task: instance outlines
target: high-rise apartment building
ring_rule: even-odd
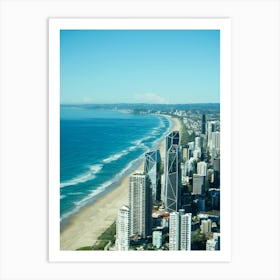
[[[203,161],[199,162],[197,164],[197,173],[198,175],[207,176],[207,163]]]
[[[179,212],[174,212],[170,213],[169,226],[169,250],[191,250],[191,227],[192,215],[191,213],[187,213],[182,209],[180,209]]]
[[[191,213],[188,213],[180,215],[180,250],[191,250],[191,229],[192,215]]]
[[[197,195],[201,195],[205,194],[205,176],[197,174],[193,174],[193,190],[192,194]]]
[[[197,150],[201,148],[201,138],[199,137],[195,137],[195,142],[194,140],[195,146],[195,150]]]
[[[156,151],[152,151],[145,154],[144,167],[144,171],[146,175],[147,173],[151,181],[152,197],[153,202],[157,202],[160,201],[161,195],[161,162],[160,151],[158,150],[154,150]]]
[[[182,148],[182,159],[184,162],[188,160],[189,160],[190,156],[189,147],[188,145],[184,145]]]
[[[201,231],[203,234],[210,233],[211,231],[211,229],[212,223],[210,219],[206,219],[208,220],[202,220],[201,223]]]
[[[162,245],[162,231],[155,231],[154,230],[152,239],[153,245],[154,246],[157,248],[160,248]]]
[[[211,137],[212,133],[216,131],[217,127],[217,125],[215,121],[210,121],[208,122],[207,123],[207,137],[208,141],[207,146],[210,147],[212,139]]]
[[[130,212],[129,207],[124,205],[119,209],[118,214],[116,225],[116,250],[126,251],[129,250],[130,242]]]
[[[220,149],[220,132],[218,131],[214,131],[216,132],[212,132],[211,135],[211,148],[216,150],[219,151]]]
[[[213,159],[214,175],[214,185],[215,187],[219,187],[220,185],[220,158],[215,158]]]
[[[180,226],[179,213],[177,212],[172,212],[171,214],[170,212],[169,223],[169,249],[170,251],[179,250],[180,248]]]
[[[130,176],[129,191],[129,197],[130,219],[131,234],[136,236],[145,238],[151,234],[152,228],[152,200],[151,185],[150,180],[147,174],[140,173],[136,173]]]

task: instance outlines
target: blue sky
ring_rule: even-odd
[[[198,103],[219,102],[220,80],[220,32],[216,30],[60,30],[60,86],[61,90],[60,97],[62,104],[73,103],[116,103],[120,102],[131,103],[162,103],[166,104],[183,103]]]

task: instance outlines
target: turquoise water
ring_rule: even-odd
[[[125,113],[117,111],[85,109],[76,107],[67,107],[61,106],[60,131],[60,216],[62,225],[66,222],[68,218],[84,206],[90,203],[99,196],[111,190],[120,182],[123,177],[137,167],[145,152],[157,148],[160,141],[166,134],[170,127],[170,123],[168,119],[162,116],[154,115],[138,115]]]

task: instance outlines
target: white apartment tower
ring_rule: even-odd
[[[128,251],[129,250],[130,242],[130,212],[129,207],[124,205],[119,209],[118,214],[116,225],[116,250],[124,251]]]
[[[174,212],[170,213],[169,226],[169,250],[191,250],[191,227],[192,215],[191,213],[187,213],[182,209],[180,209],[179,212]]]
[[[201,225],[201,231],[203,234],[210,233],[212,229],[212,227],[211,229],[212,223],[210,219],[206,219],[208,220],[202,220]]]
[[[197,164],[197,173],[198,175],[207,176],[207,163],[203,161],[199,162]]]
[[[145,238],[149,235],[151,235],[152,229],[152,198],[151,185],[150,180],[147,174],[140,173],[136,173],[130,176],[129,189],[129,197],[130,219],[130,234]]]
[[[153,245],[154,246],[157,248],[160,248],[162,245],[162,232],[160,231],[155,231],[154,230],[152,239]]]
[[[178,212],[171,212],[169,218],[169,249],[170,251],[179,250],[180,234],[179,235],[180,231],[179,214]]]
[[[195,137],[195,142],[194,140],[195,145],[194,143],[195,147],[195,150],[199,149],[200,147],[201,149],[201,138],[199,137]]]
[[[187,214],[182,214],[180,217],[180,250],[191,250],[191,228],[192,214],[190,213],[185,213]]]
[[[205,176],[204,176],[197,174],[193,174],[193,190],[192,194],[197,195],[203,195],[205,192]]]

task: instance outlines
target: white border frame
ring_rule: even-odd
[[[231,96],[231,34],[230,30],[231,26],[230,18],[211,19],[164,18],[96,18],[92,19],[49,19],[49,261],[96,261],[101,262],[108,261],[112,262],[117,261],[133,262],[146,261],[153,262],[154,260],[161,261],[175,262],[182,261],[203,262],[208,261],[215,262],[219,261],[227,262],[231,260],[231,239],[230,235],[231,231],[231,203],[230,198],[231,166],[231,106],[230,102]],[[132,251],[126,252],[112,251],[108,252],[98,251],[64,251],[60,250],[59,219],[59,189],[53,186],[60,186],[59,171],[59,124],[60,116],[59,114],[60,98],[60,31],[60,30],[74,29],[87,30],[97,29],[104,30],[109,29],[113,30],[126,29],[134,30],[141,29],[166,29],[196,30],[200,29],[209,30],[213,29],[220,30],[220,99],[221,109],[220,113],[221,125],[221,152],[222,156],[221,167],[221,182],[228,187],[221,191],[221,251],[193,251],[187,252],[179,251],[175,252],[167,251],[155,251],[151,252],[147,251],[136,252]]]
[[[51,18],[49,21],[49,261],[65,261],[86,262],[84,261],[107,262],[136,262],[143,261],[155,262],[180,262],[184,261],[193,262],[229,262],[231,258],[231,201],[230,197],[231,189],[231,85],[231,20],[228,18],[172,18],[104,18],[82,19],[58,19]],[[60,117],[59,113],[60,99],[60,29],[81,29],[85,30],[98,29],[127,29],[170,29],[191,29],[195,30],[202,29],[208,30],[215,29],[220,30],[220,77],[221,131],[221,152],[222,156],[221,165],[221,185],[225,185],[228,187],[221,190],[221,251],[190,251],[186,252],[180,251],[175,252],[167,251],[150,251],[136,252],[132,251],[126,252],[112,251],[108,252],[104,251],[60,251],[59,206],[59,164],[60,160],[59,155],[59,123]]]

